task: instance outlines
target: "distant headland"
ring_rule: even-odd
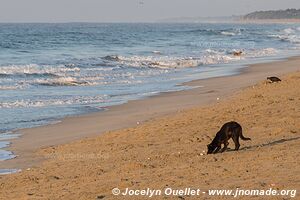
[[[242,15],[223,16],[219,17],[188,17],[172,18],[161,20],[159,21],[161,22],[165,22],[186,23],[195,23],[199,22],[218,23],[222,22],[226,23],[280,23],[299,22],[300,24],[300,9],[288,9],[284,10],[278,10],[260,11],[256,11],[248,14]]]
[[[278,10],[262,11],[258,11],[250,13],[242,17],[242,19],[247,20],[268,20],[287,19],[299,19],[300,21],[300,9],[287,9],[285,10]]]

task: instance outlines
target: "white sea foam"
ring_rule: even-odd
[[[274,34],[268,35],[271,37],[280,39],[280,40],[289,42],[295,44],[300,44],[300,27],[296,27],[298,28],[288,28],[283,30],[279,33],[278,34]]]
[[[199,57],[178,57],[162,56],[156,57],[158,56],[132,56],[128,57],[124,56],[117,56],[116,62],[117,62],[121,65],[123,65],[131,67],[139,67],[137,68],[143,67],[158,68],[163,69],[186,68],[195,67],[203,65],[210,64],[227,63],[234,60],[239,60],[240,58],[235,57],[231,55],[227,55],[223,52],[221,53],[216,51],[214,52],[211,50],[207,50],[207,54],[204,55]]]
[[[163,54],[159,51],[155,50],[151,52],[154,54],[159,54],[157,55]]]
[[[9,140],[17,138],[21,135],[19,134],[6,133],[2,133],[1,135],[0,133],[0,141]]]
[[[273,48],[264,48],[266,49],[253,50],[249,50],[244,52],[245,56],[249,58],[253,58],[260,57],[269,56],[276,55],[278,52],[279,51]]]
[[[0,85],[0,90],[12,90],[23,89],[24,88],[24,84],[23,86],[19,85],[15,85],[11,86],[7,85]]]
[[[0,74],[5,75],[45,75],[62,76],[66,74],[64,73],[71,72],[79,72],[80,70],[81,69],[76,67],[74,68],[68,68],[63,65],[53,66],[41,66],[34,64],[29,64],[27,65],[16,65],[4,66],[0,66]]]
[[[119,56],[118,59],[119,64],[131,67],[143,67],[164,68],[175,68],[194,67],[198,65],[199,65],[198,60],[196,60],[192,58],[181,58],[164,56],[164,57],[143,56],[130,56],[132,57]]]
[[[60,78],[48,79],[38,79],[33,82],[40,85],[51,86],[73,86],[88,85],[92,85],[92,84],[86,81],[81,81],[73,77],[58,77]]]
[[[230,36],[234,36],[237,34],[233,32],[223,31],[220,33],[223,35]]]
[[[284,29],[283,32],[287,34],[290,34],[295,33],[295,30],[291,28],[286,28],[288,29]]]
[[[33,100],[29,99],[25,99],[13,101],[4,102],[0,102],[0,108],[18,108],[27,107],[25,108],[34,107],[39,107],[52,106],[80,104],[85,104],[102,103],[106,101],[107,95],[103,95],[101,96],[75,96],[70,98],[62,99],[47,99],[39,100],[37,99]]]
[[[204,54],[198,57],[194,56],[190,57],[182,57],[160,56],[114,56],[113,62],[117,62],[120,65],[139,68],[141,67],[158,68],[163,69],[186,68],[195,67],[203,65],[227,63],[240,60],[249,57],[251,58],[264,56],[273,55],[278,51],[273,48],[267,48],[263,49],[243,50],[243,56],[234,56],[232,52],[237,51],[234,49],[230,51],[220,51],[209,49],[204,50]]]

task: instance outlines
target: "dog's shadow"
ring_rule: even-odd
[[[251,146],[247,146],[239,149],[240,150],[245,150],[252,149],[260,147],[271,146],[284,143],[287,142],[288,142],[300,139],[300,135],[299,137],[290,138],[286,139],[275,140],[275,141],[263,144],[260,144]],[[235,151],[234,149],[230,149],[228,148],[227,152]]]

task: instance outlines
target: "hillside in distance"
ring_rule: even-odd
[[[244,20],[260,20],[285,19],[300,19],[300,9],[288,9],[286,10],[266,11],[259,11],[253,12],[248,14],[243,17]]]

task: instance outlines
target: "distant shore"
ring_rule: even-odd
[[[300,19],[266,19],[258,20],[260,19],[254,20],[249,20],[251,19],[247,20],[246,19],[242,20],[238,20],[238,22],[245,23],[255,23],[259,24],[268,23],[272,24],[273,23],[283,24],[288,23],[286,24],[293,23],[300,23]]]
[[[211,23],[215,24],[213,23],[235,24],[235,23],[242,24],[283,24],[300,23],[300,19],[243,19],[238,18],[234,19],[229,19],[231,20],[224,19],[226,20],[218,19],[211,19],[207,20],[203,19],[185,20],[177,20],[163,21],[159,21],[162,23]]]

